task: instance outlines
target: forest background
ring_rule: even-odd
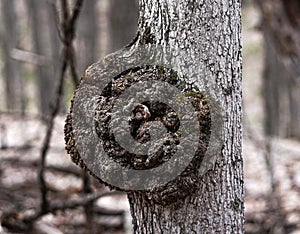
[[[97,230],[101,233],[130,233],[131,227],[129,206],[124,194],[110,192],[102,185],[84,173],[72,163],[64,148],[63,124],[76,83],[86,68],[106,55],[121,48],[132,41],[136,33],[138,14],[138,3],[133,0],[84,0],[73,25],[74,38],[70,35],[64,20],[66,11],[72,17],[72,10],[78,1],[70,1],[70,5],[65,8],[56,1],[38,0],[1,0],[0,51],[0,214],[1,224],[0,233],[9,233],[23,228],[22,223],[18,223],[18,218],[28,214],[38,207],[41,190],[40,178],[42,158],[43,175],[50,198],[62,207],[69,205],[68,209],[57,209],[51,213],[45,214],[34,223],[34,228],[39,233],[89,233],[93,230]],[[243,113],[244,130],[243,150],[245,177],[246,199],[245,208],[246,218],[245,233],[277,233],[278,228],[286,233],[300,233],[300,111],[299,35],[300,21],[289,8],[273,8],[273,15],[279,14],[285,27],[278,27],[274,31],[272,20],[267,18],[269,8],[264,4],[258,4],[249,0],[243,2],[242,16],[243,30]],[[285,35],[287,30],[296,39],[296,43],[288,43],[288,38],[282,38],[277,35]],[[62,64],[67,61],[70,69],[62,73]],[[295,22],[297,30],[293,31],[289,25]],[[59,89],[62,79],[65,85]],[[94,212],[88,212],[92,205]],[[75,202],[70,204],[63,201]]]

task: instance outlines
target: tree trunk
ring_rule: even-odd
[[[1,37],[4,56],[4,68],[3,66],[5,81],[6,109],[10,110],[21,110],[23,114],[25,110],[23,87],[24,78],[23,73],[23,68],[20,62],[12,59],[11,54],[13,49],[19,47],[18,35],[18,31],[17,16],[14,5],[15,1],[7,0],[3,0],[1,6],[2,14],[2,18],[4,23],[4,27],[1,27]]]
[[[169,45],[172,49],[180,47],[187,51],[194,50],[198,56],[191,58],[195,67],[199,65],[198,61],[202,60],[212,73],[211,78],[221,90],[219,96],[224,112],[224,134],[225,138],[222,152],[218,157],[215,168],[197,180],[198,185],[196,191],[185,199],[182,207],[163,207],[152,202],[142,193],[133,192],[128,194],[132,214],[135,233],[243,233],[244,213],[243,215],[244,203],[242,152],[242,141],[241,80],[241,2],[237,0],[222,1],[218,0],[198,1],[172,1],[162,0],[158,1],[146,0],[140,0],[139,38],[143,38],[150,31],[156,43],[165,47]],[[200,77],[197,82],[201,82]]]
[[[242,106],[241,65],[241,1],[235,0],[180,1],[166,0],[140,0],[140,14],[137,36],[133,42],[122,50],[108,56],[103,60],[89,67],[75,93],[65,127],[66,148],[74,162],[89,171],[102,182],[128,193],[135,233],[243,233],[244,211],[244,189],[242,151]],[[153,124],[157,122],[163,123],[168,132],[163,135],[151,135],[157,132],[155,127],[150,129],[147,124]],[[191,101],[197,114],[199,125],[195,130],[192,125],[197,121],[189,122],[195,111],[186,109]],[[182,91],[176,96],[173,86]],[[178,107],[172,106],[172,102],[182,104]],[[192,153],[192,159],[185,158]],[[160,147],[156,142],[165,144]],[[130,99],[126,99],[128,93]]]
[[[59,77],[59,76],[61,61],[60,59],[61,45],[58,32],[58,28],[56,28],[60,26],[56,25],[56,24],[59,19],[55,18],[59,16],[54,13],[54,11],[50,1],[47,1],[44,7],[46,8],[47,12],[47,13],[44,17],[47,19],[49,32],[49,43],[51,43],[47,46],[50,48],[50,51],[46,51],[48,52],[47,57],[48,55],[50,60],[51,58],[51,64],[49,64],[50,73],[52,74],[52,82],[55,77]]]
[[[53,26],[53,23],[49,24],[48,22],[47,7],[49,7],[44,0],[27,0],[27,8],[31,21],[32,38],[33,52],[46,58],[44,60],[45,64],[40,64],[36,65],[36,75],[38,90],[39,95],[38,102],[40,113],[46,116],[50,113],[51,109],[50,104],[54,96],[55,76],[52,61],[51,62],[52,52],[54,57],[56,49],[52,48],[52,39],[54,35],[50,35],[50,27]],[[57,60],[57,57],[54,59]]]
[[[98,49],[99,33],[97,18],[97,0],[90,0],[85,2],[83,6],[82,13],[78,22],[78,38],[77,42],[79,47],[78,52],[79,55],[78,60],[78,71],[82,74],[85,69],[96,60],[99,56],[97,53]]]
[[[296,0],[291,0],[287,1],[282,0],[270,1],[258,1],[263,15],[263,29],[265,41],[265,65],[263,89],[265,105],[265,131],[268,136],[293,137],[300,139],[300,105],[299,101],[300,97],[300,73],[299,69],[300,65],[300,43],[299,39],[300,35],[299,31],[300,27],[300,3]]]
[[[110,0],[109,3],[108,15],[109,41],[109,47],[108,51],[109,53],[120,49],[131,42],[133,39],[137,28],[138,12],[138,4],[137,0]]]

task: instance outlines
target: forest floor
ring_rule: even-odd
[[[253,7],[249,6],[243,13],[243,52],[244,56],[243,65],[244,136],[243,147],[245,178],[245,191],[246,233],[285,233],[300,234],[300,141],[288,139],[266,139],[263,134],[263,104],[261,96],[261,76],[263,68],[263,49],[261,33],[255,29],[259,21],[259,15]],[[0,114],[0,218],[4,211],[18,207],[17,217],[24,215],[24,209],[28,213],[32,212],[39,204],[39,188],[37,176],[41,146],[43,142],[46,127],[39,117],[30,115],[24,118],[13,115]],[[46,215],[36,223],[33,233],[64,233],[69,234],[98,233],[130,233],[131,223],[128,203],[125,195],[113,195],[100,198],[95,202],[99,212],[94,215],[94,221],[87,230],[84,211],[82,206],[72,210],[60,211]],[[47,157],[47,168],[46,177],[50,190],[49,194],[52,200],[62,199],[66,200],[75,199],[82,195],[82,188],[83,184],[80,171],[71,161],[64,149],[63,128],[65,116],[58,116],[55,120],[55,125],[49,153]],[[108,190],[92,179],[92,191]],[[11,233],[0,226],[0,233]],[[61,168],[67,168],[69,172],[61,172]]]
[[[18,215],[22,216],[33,211],[39,204],[40,191],[37,174],[38,170],[40,154],[46,128],[44,124],[37,118],[28,117],[24,119],[14,118],[11,115],[7,116],[2,115],[0,123],[2,127],[1,135],[2,139],[2,149],[0,153],[0,217],[2,211],[6,211],[17,207],[19,211]],[[54,214],[45,215],[35,226],[33,233],[95,233],[124,233],[124,229],[129,215],[129,206],[125,195],[113,195],[103,197],[97,200],[95,205],[99,208],[94,216],[94,224],[89,228],[97,229],[97,232],[87,229],[84,211],[82,207],[71,210],[59,211]],[[69,200],[76,199],[83,195],[82,189],[83,185],[82,178],[82,173],[80,169],[72,163],[64,148],[63,130],[64,120],[65,116],[58,116],[56,120],[49,152],[47,156],[46,180],[49,188],[49,197],[51,201]],[[91,187],[93,191],[107,191],[109,190],[91,177]],[[3,230],[0,227],[0,233],[9,233]]]

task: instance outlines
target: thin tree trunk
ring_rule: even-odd
[[[77,41],[79,50],[78,51],[79,56],[77,57],[78,63],[78,68],[79,74],[83,74],[84,70],[90,65],[95,62],[98,57],[99,60],[99,55],[97,54],[98,50],[99,34],[97,10],[97,0],[90,0],[86,1],[83,7],[81,16],[80,16],[78,24],[78,39]]]
[[[52,59],[51,58],[51,41],[50,37],[54,36],[52,35],[50,36],[48,19],[47,14],[47,6],[46,1],[42,0],[28,0],[27,3],[28,13],[31,19],[32,41],[33,49],[36,54],[40,55],[45,56],[46,64],[37,65],[36,70],[36,76],[39,96],[38,98],[39,102],[38,103],[40,112],[45,116],[49,115],[51,111],[50,103],[54,96],[54,88],[55,82],[54,77],[54,73],[52,69],[52,64],[48,61]]]
[[[263,89],[263,93],[265,102],[265,130],[268,136],[278,136],[284,132],[286,132],[286,129],[282,129],[287,123],[288,113],[286,109],[287,105],[282,105],[283,102],[279,100],[285,96],[281,94],[288,94],[284,84],[281,84],[285,78],[285,74],[283,65],[278,58],[278,53],[271,39],[266,33],[265,38],[265,65],[264,72]],[[281,111],[286,114],[280,114],[280,110]],[[285,122],[285,124],[282,123]]]
[[[22,64],[18,61],[12,59],[11,54],[13,49],[18,47],[18,37],[19,39],[18,32],[17,16],[15,8],[15,1],[7,0],[3,0],[1,5],[2,15],[2,19],[4,24],[1,28],[2,30],[1,35],[2,41],[2,45],[4,56],[4,68],[3,66],[5,81],[6,109],[10,110],[21,110],[23,114],[25,110],[23,92],[23,70]]]
[[[109,33],[109,47],[108,52],[116,51],[128,44],[133,40],[137,28],[138,14],[138,0],[110,0],[109,3],[108,15]]]
[[[199,56],[190,59],[195,62],[190,68],[190,72],[199,65],[198,61],[202,60],[212,73],[211,79],[222,89],[219,96],[224,112],[224,134],[225,138],[222,153],[218,157],[215,167],[205,175],[197,180],[198,185],[195,193],[185,199],[181,207],[165,207],[152,202],[145,194],[136,192],[128,193],[135,233],[243,233],[244,210],[243,172],[241,143],[242,138],[241,77],[241,2],[237,0],[222,1],[218,0],[198,1],[174,1],[162,0],[158,1],[146,0],[140,0],[139,40],[146,37],[151,33],[151,41],[165,47],[189,49],[194,50]],[[197,82],[201,83],[200,76]]]
[[[46,7],[47,13],[46,17],[49,23],[48,25],[49,29],[49,35],[50,51],[46,52],[51,60],[51,64],[48,64],[48,69],[53,81],[56,81],[59,76],[60,71],[62,62],[61,57],[62,46],[61,45],[59,35],[59,13],[54,6],[55,6],[55,2],[47,1]],[[66,104],[64,100],[62,100],[60,106],[60,112],[65,114],[66,112]],[[53,92],[54,94],[54,89]]]
[[[58,77],[59,75],[60,66],[62,61],[58,58],[60,58],[61,46],[59,38],[58,31],[59,25],[55,25],[59,23],[58,14],[59,13],[54,10],[52,4],[51,6],[51,2],[47,1],[47,5],[46,3],[45,5],[47,12],[46,18],[48,23],[47,26],[49,29],[49,38],[50,44],[47,46],[50,48],[49,55],[48,55],[51,60],[51,64],[49,64],[49,69],[51,69],[51,74],[53,75],[52,79],[53,81],[53,77]]]

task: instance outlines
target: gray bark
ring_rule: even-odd
[[[19,38],[18,31],[17,16],[14,5],[15,1],[7,0],[3,0],[1,5],[2,15],[2,19],[4,24],[1,28],[1,34],[4,62],[3,73],[4,71],[5,83],[6,107],[9,110],[21,110],[23,114],[25,110],[25,103],[23,89],[24,89],[23,84],[23,69],[22,64],[18,61],[12,59],[11,54],[12,50],[18,47],[19,43],[18,38]]]
[[[109,47],[108,52],[116,51],[128,44],[132,41],[136,32],[137,27],[138,15],[138,0],[109,0],[108,17],[109,39]]]
[[[75,163],[84,168],[101,181],[115,188],[127,191],[133,218],[134,233],[243,233],[244,213],[244,188],[242,154],[242,106],[241,67],[241,1],[235,0],[224,1],[218,0],[199,1],[149,0],[140,0],[140,14],[137,37],[127,48],[107,56],[104,60],[94,64],[88,68],[74,95],[70,113],[67,117],[65,128],[66,149]],[[140,84],[147,88],[142,93],[136,92],[132,95],[143,97],[160,88],[152,84],[158,80],[176,86],[195,103],[198,115],[199,122],[204,122],[204,128],[199,130],[199,136],[189,144],[210,136],[210,143],[220,143],[213,137],[213,102],[202,102],[212,96],[221,108],[224,123],[218,131],[222,133],[222,149],[215,151],[211,158],[202,157],[205,150],[209,151],[205,144],[199,145],[193,159],[177,177],[164,183],[159,183],[169,176],[171,169],[162,165],[163,171],[151,181],[148,177],[139,176],[135,177],[128,173],[128,169],[134,174],[145,175],[145,170],[157,165],[167,156],[167,164],[175,155],[163,154],[159,149],[153,153],[131,153],[135,146],[127,150],[126,145],[132,145],[129,134],[137,141],[147,137],[147,125],[138,125],[149,118],[169,124],[168,120],[164,119],[161,104],[149,103],[139,104],[139,109],[132,111],[130,118],[131,133],[126,134],[127,126],[113,109],[113,103],[123,109],[130,109],[130,100],[118,102],[119,95],[133,84]],[[175,166],[185,165],[183,158],[190,150],[180,154]],[[171,60],[176,72],[168,70],[165,60]],[[179,116],[189,119],[193,116],[189,110]],[[115,133],[125,137],[123,143],[114,139]],[[167,99],[173,95],[161,83]],[[154,47],[159,49],[144,58],[150,43],[150,53]],[[211,124],[207,122],[207,112],[205,105],[209,108]],[[209,171],[198,171],[203,166],[211,166]],[[185,133],[179,130],[177,137],[181,138]],[[199,96],[198,90],[204,90],[204,95]],[[148,183],[147,191],[141,189]],[[157,146],[155,142],[150,147]],[[180,152],[180,146],[175,150]],[[106,152],[110,157],[104,157]]]
[[[225,116],[224,131],[224,143],[222,153],[218,157],[215,168],[197,181],[198,185],[195,193],[185,199],[181,207],[163,207],[152,202],[142,193],[129,193],[128,196],[131,208],[135,233],[243,233],[244,214],[243,213],[244,205],[242,150],[242,141],[241,78],[241,2],[237,0],[222,1],[218,0],[198,1],[174,1],[162,0],[158,1],[146,0],[140,0],[139,36],[138,41],[140,41],[151,33],[151,42],[167,47],[176,48],[180,47],[195,52],[201,56],[192,58],[195,67],[199,65],[197,61],[202,60],[212,73],[212,79],[221,90],[219,96]],[[190,70],[192,74],[193,67],[191,66]]]

